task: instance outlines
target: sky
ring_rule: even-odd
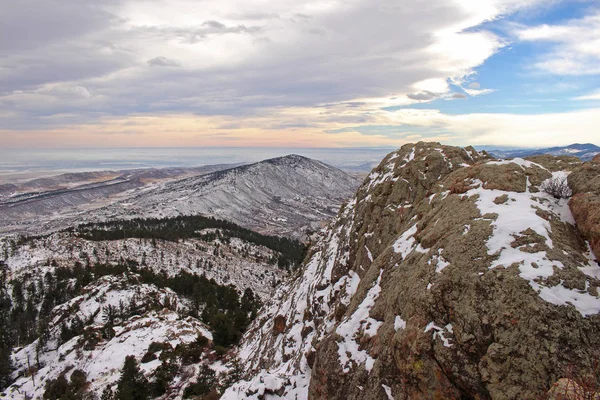
[[[0,148],[208,147],[212,146],[321,147],[395,146],[423,140],[455,145],[483,145],[541,147],[600,141],[600,2],[592,0],[215,0],[5,0],[0,8]]]

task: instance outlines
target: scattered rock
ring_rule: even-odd
[[[494,199],[494,203],[497,204],[503,204],[507,202],[509,198],[508,194],[504,194],[504,195],[499,196]]]
[[[286,320],[285,316],[281,315],[278,315],[274,320],[273,331],[277,334],[283,333],[285,330],[286,324]]]

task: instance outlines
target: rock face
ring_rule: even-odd
[[[464,149],[432,143],[410,144],[387,156],[362,184],[354,198],[342,208],[337,218],[323,231],[296,279],[280,289],[248,330],[238,355],[249,374],[227,390],[222,399],[260,398],[313,399],[521,399],[542,397],[574,364],[585,374],[600,357],[600,269],[576,227],[566,199],[557,199],[539,190],[549,178],[565,176],[575,165],[560,170],[555,159],[497,161],[471,148]],[[285,318],[284,329],[274,323]]]
[[[575,194],[591,192],[600,195],[600,156],[589,162],[583,164],[574,170],[572,174],[570,174],[568,179],[569,185]]]
[[[600,156],[596,156],[592,161],[585,163],[569,175],[568,182],[574,194],[573,198],[570,200],[569,205],[581,232],[589,242],[592,249],[596,255],[600,254]]]

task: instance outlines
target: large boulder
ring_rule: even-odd
[[[574,195],[570,201],[569,205],[581,234],[587,239],[596,256],[600,255],[600,154],[591,161],[583,164],[569,175],[568,180],[569,185],[573,191]]]
[[[224,399],[257,398],[275,387],[283,389],[282,398],[337,399],[510,399],[543,398],[558,379],[568,377],[569,368],[576,365],[583,374],[593,370],[594,361],[600,359],[600,268],[591,263],[586,244],[575,227],[565,199],[555,199],[540,188],[559,171],[555,160],[493,160],[471,148],[464,149],[432,143],[409,144],[385,157],[312,248],[307,262],[295,281],[283,287],[246,334],[239,356],[251,374],[226,392]],[[273,320],[280,314],[287,320],[284,332],[274,335]]]
[[[591,192],[600,195],[600,159],[597,155],[592,161],[583,164],[569,175],[568,179],[568,183],[574,194]]]

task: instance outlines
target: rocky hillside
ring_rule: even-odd
[[[140,170],[122,174],[78,174],[70,184],[68,178],[42,179],[18,186],[6,185],[4,195],[0,187],[0,233],[43,234],[87,222],[99,222],[130,218],[166,218],[184,215],[205,215],[227,220],[263,233],[305,238],[310,233],[321,228],[323,222],[336,215],[341,204],[353,194],[360,182],[358,178],[321,162],[296,155],[289,155],[252,164],[228,168],[221,166],[209,166],[196,169]],[[53,183],[58,187],[51,189],[47,186]],[[41,185],[46,185],[44,190],[37,190]],[[99,179],[99,183],[85,180]]]
[[[145,375],[151,380],[161,369],[163,362],[158,357],[168,349],[172,352],[176,348],[183,350],[195,345],[199,337],[206,339],[199,351],[206,357],[212,352],[213,337],[208,327],[197,319],[186,315],[185,301],[172,290],[158,288],[154,285],[140,283],[137,275],[124,274],[117,276],[105,276],[86,286],[80,295],[51,310],[45,341],[42,337],[14,353],[14,366],[19,377],[5,392],[11,399],[44,398],[49,383],[64,374],[69,380],[75,371],[82,371],[88,382],[86,391],[100,397],[105,389],[116,387],[126,356],[133,356],[140,361]],[[198,365],[189,365],[177,365],[174,375],[180,375],[188,385],[197,373]],[[182,396],[184,384],[168,388],[168,393]],[[153,356],[153,347],[161,349]],[[194,364],[198,363],[200,357],[196,357]]]
[[[234,167],[237,165],[210,165],[193,168],[155,168],[130,170],[71,173],[35,179],[19,183],[10,183],[0,184],[0,233],[11,233],[38,232],[66,226],[81,218],[81,214],[103,207],[115,201],[122,200],[143,192],[160,187],[167,182],[191,176],[196,176]]]
[[[362,184],[354,198],[344,206],[330,226],[322,230],[301,271],[292,282],[279,289],[248,330],[237,353],[248,374],[227,390],[222,399],[503,399],[546,398],[551,387],[562,378],[590,377],[597,380],[600,355],[600,268],[587,240],[597,250],[598,226],[598,162],[582,164],[568,157],[537,156],[531,159],[494,160],[485,153],[431,143],[418,143],[389,154]],[[568,181],[575,195],[569,200],[572,191],[562,184],[570,173]]]
[[[140,366],[140,379],[146,382],[150,397],[176,398],[206,391],[206,382],[197,383],[204,372],[208,374],[208,391],[231,380],[230,373],[236,373],[235,360],[226,354],[238,341],[263,302],[267,301],[277,285],[284,280],[303,258],[305,245],[289,239],[260,235],[227,222],[200,217],[136,221],[113,221],[109,224],[88,225],[40,237],[0,240],[0,362],[0,388],[7,388],[0,396],[15,399],[101,398],[105,391],[117,392],[126,357],[131,355]],[[85,381],[74,398],[64,392],[68,383]],[[12,362],[6,361],[12,347]]]
[[[96,213],[94,217],[110,219],[122,216],[155,217],[160,218],[176,216],[201,214],[224,219],[263,233],[303,237],[303,232],[320,228],[323,221],[327,220],[336,214],[341,203],[349,198],[359,184],[358,180],[342,171],[318,161],[296,155],[289,155],[252,164],[185,179],[168,184],[163,188],[141,194],[125,201],[118,202]]]

